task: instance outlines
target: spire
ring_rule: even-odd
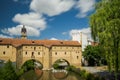
[[[27,39],[27,31],[25,27],[25,26],[24,24],[21,30],[21,38],[23,39]]]

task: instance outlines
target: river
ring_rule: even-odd
[[[34,71],[36,70],[31,70],[23,74],[20,78],[20,80],[84,80],[80,78],[80,76],[75,73],[71,72],[63,71],[65,70],[61,71],[44,71],[40,70]]]

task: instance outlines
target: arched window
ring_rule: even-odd
[[[57,52],[55,52],[55,55],[57,55]]]
[[[32,52],[32,56],[34,56],[34,52]]]
[[[34,50],[36,50],[36,47],[34,47]]]
[[[38,52],[38,55],[40,55],[40,52]]]
[[[66,56],[66,51],[65,54]]]
[[[26,54],[27,56],[27,51]]]
[[[38,48],[41,49],[41,47]]]
[[[79,57],[80,56],[77,56],[77,60]]]
[[[5,51],[3,53],[5,56]]]

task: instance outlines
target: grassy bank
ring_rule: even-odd
[[[75,66],[69,66],[67,69],[67,70],[75,73],[79,75],[79,77],[80,75],[82,79],[83,78],[85,80],[106,80],[104,78],[97,75],[96,75],[89,73],[86,71],[82,69],[74,67]]]

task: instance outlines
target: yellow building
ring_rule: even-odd
[[[26,32],[26,30],[24,36],[21,35],[21,39],[16,39],[4,38],[0,38],[0,60],[6,60],[4,61],[11,60],[12,62],[16,62],[16,67],[19,68],[28,60],[33,59],[38,61],[43,65],[43,69],[50,69],[55,62],[55,61],[59,59],[63,59],[67,61],[70,65],[75,65],[73,66],[80,67],[81,65],[81,58],[82,54],[81,49],[81,44],[79,42],[75,41],[71,41],[55,40],[31,40],[27,39]],[[21,32],[22,34],[22,29]],[[25,30],[25,27],[24,28]]]

